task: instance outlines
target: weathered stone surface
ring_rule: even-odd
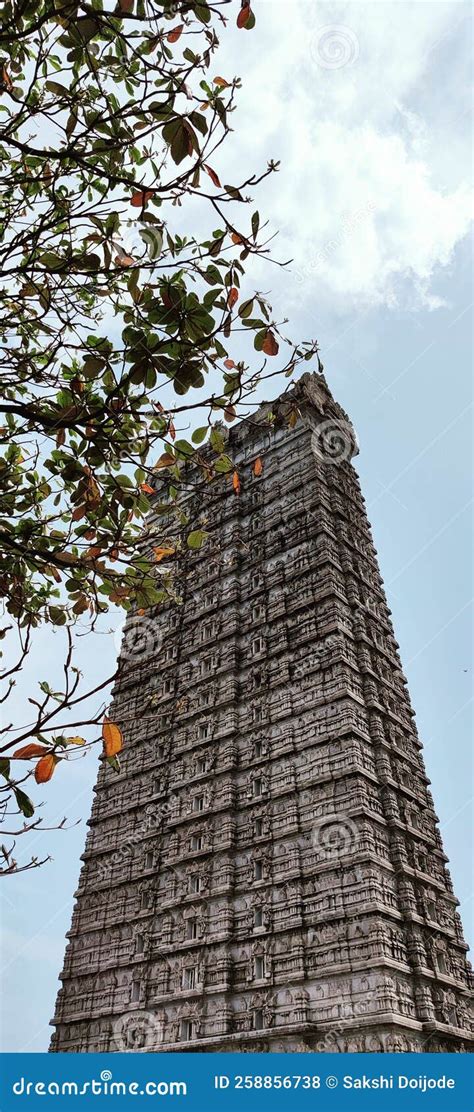
[[[296,425],[268,428],[267,406],[229,434],[229,450],[244,477],[238,498],[225,478],[208,486],[201,507],[211,537],[201,553],[187,553],[184,604],[147,621],[146,633],[129,652],[128,668],[114,696],[113,717],[123,726],[126,742],[121,775],[100,772],[55,1016],[54,1051],[172,1050],[379,1051],[467,1051],[472,1034],[469,1006],[470,968],[407,691],[360,488],[351,460],[358,447],[347,416],[333,400],[322,376],[304,375],[289,396],[270,408],[281,415],[300,410]],[[261,455],[264,474],[254,477],[251,464]]]

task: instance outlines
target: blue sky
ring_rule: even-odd
[[[425,754],[426,763],[468,941],[473,938],[471,705],[472,553],[472,399],[470,357],[472,318],[471,250],[468,239],[469,127],[464,89],[470,38],[466,4],[282,4],[263,0],[255,5],[259,25],[250,36],[228,30],[215,71],[229,77],[238,72],[245,82],[229,148],[229,166],[236,180],[244,164],[255,168],[269,157],[282,158],[282,171],[259,196],[259,207],[281,231],[281,256],[295,258],[291,270],[255,269],[255,282],[291,320],[291,335],[318,338],[330,388],[351,416],[360,442],[357,464]],[[67,831],[32,836],[22,852],[51,853],[55,859],[41,869],[4,883],[3,904],[1,1050],[46,1050],[56,993],[97,765],[94,752],[70,768],[60,766],[47,794],[48,820],[65,815],[81,823]],[[82,647],[85,674],[94,681],[113,668],[115,638],[103,636]],[[58,659],[54,638],[42,634],[30,672],[46,679],[46,658]],[[15,698],[19,711],[30,692],[27,672]]]

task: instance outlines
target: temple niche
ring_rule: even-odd
[[[155,635],[141,640],[138,655],[127,651],[110,714],[123,728],[125,744],[120,775],[100,769],[54,1019],[53,1051],[138,1051],[464,1052],[472,1048],[471,972],[407,688],[353,459],[358,446],[348,417],[332,397],[322,375],[304,375],[288,393],[227,432],[227,449],[242,477],[238,498],[223,475],[202,492],[192,483],[186,498],[191,521],[204,520],[209,539],[202,550],[179,553],[176,584],[184,602],[145,616]]]

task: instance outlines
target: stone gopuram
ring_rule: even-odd
[[[202,514],[209,537],[201,551],[183,550],[177,574],[183,601],[152,616],[128,618],[123,641],[121,674],[110,715],[123,728],[125,743],[120,774],[101,766],[54,1019],[53,1051],[465,1051],[472,1045],[469,1012],[470,967],[410,702],[358,479],[351,460],[358,448],[348,417],[332,398],[323,376],[304,374],[290,392],[229,431],[227,449],[240,475],[240,493],[224,476],[187,495],[192,521]]]

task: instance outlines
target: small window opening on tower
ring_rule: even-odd
[[[264,962],[264,958],[261,956],[257,956],[255,959],[255,978],[258,980],[263,979],[265,975]]]
[[[195,1036],[195,1023],[191,1020],[187,1019],[182,1021],[182,1039],[185,1041],[190,1041],[194,1040]]]
[[[183,973],[183,988],[188,989],[195,989],[197,981],[197,968],[194,966],[185,969]]]

